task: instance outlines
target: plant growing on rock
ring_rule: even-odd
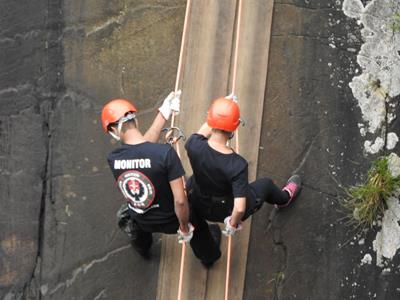
[[[400,12],[398,12],[393,15],[393,23],[391,24],[391,28],[393,31],[394,32],[400,32]]]
[[[372,166],[368,173],[366,181],[362,184],[350,187],[346,191],[347,197],[342,201],[342,205],[348,213],[349,225],[354,225],[357,229],[362,230],[366,228],[371,228],[382,216],[386,207],[387,209],[386,201],[393,193],[396,189],[400,188],[400,176],[394,178],[389,170],[388,157],[382,157],[374,161]]]

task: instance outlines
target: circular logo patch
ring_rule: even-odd
[[[134,207],[142,210],[147,208],[151,205],[154,200],[155,196],[155,192],[154,187],[152,183],[147,176],[140,172],[135,170],[130,170],[120,175],[118,179],[118,185],[123,194],[124,194],[125,198],[129,200],[131,205]]]

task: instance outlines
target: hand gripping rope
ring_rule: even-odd
[[[180,51],[175,87],[175,92],[179,91],[179,87],[181,82],[181,76],[184,52],[186,44],[186,37],[188,29],[188,23],[190,15],[191,1],[192,0],[188,0],[186,6],[185,16],[183,28],[181,44]],[[175,144],[178,157],[181,158],[178,140],[179,141],[182,137],[185,141],[185,137],[181,129],[175,126],[175,118],[176,114],[173,110],[172,115],[170,128],[167,128],[167,135],[166,133],[167,142],[171,144],[171,145]],[[177,299],[181,300],[182,296],[183,276],[186,248],[186,243],[182,243],[182,247],[181,258],[179,279],[178,290],[178,294]],[[185,189],[185,181],[183,176],[182,178],[183,185]],[[174,132],[178,134],[174,136]]]
[[[241,13],[242,5],[242,0],[238,0],[238,8],[236,28],[236,34],[234,58],[233,67],[232,84],[231,89],[231,95],[235,95],[236,86],[237,68],[238,56],[238,52],[240,36]],[[232,236],[230,235],[228,236],[227,257],[226,273],[225,290],[225,300],[228,300],[229,296],[229,284],[230,274],[231,258],[232,240]],[[238,132],[239,126],[236,130],[235,149],[239,155],[239,136]]]

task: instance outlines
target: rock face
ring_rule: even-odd
[[[261,143],[259,158],[259,176],[270,176],[282,185],[292,172],[299,172],[305,180],[301,197],[293,207],[279,212],[265,208],[254,217],[247,269],[245,299],[258,299],[267,292],[266,299],[399,299],[398,283],[400,279],[398,254],[384,270],[376,266],[376,256],[372,248],[374,233],[370,232],[365,240],[355,234],[344,223],[337,196],[344,193],[338,185],[348,186],[359,183],[374,156],[364,156],[363,138],[360,134],[358,124],[362,122],[361,111],[348,84],[361,70],[355,59],[362,43],[359,25],[342,13],[342,1],[295,1],[275,2],[275,7],[271,47]],[[372,257],[372,264],[365,264],[361,262],[367,253]],[[399,132],[398,123],[396,128],[391,124],[391,130]]]
[[[160,240],[156,236],[152,261],[144,261],[133,252],[126,238],[117,228],[114,216],[120,204],[121,197],[116,189],[104,157],[115,145],[101,130],[99,115],[102,105],[111,98],[124,97],[134,100],[139,109],[143,129],[151,122],[156,107],[174,86],[185,6],[185,0],[39,1],[2,1],[0,5],[0,299],[155,299],[160,251]],[[343,14],[340,1],[329,0],[303,1],[275,1],[273,27],[259,161],[258,175],[271,177],[281,185],[294,170],[302,175],[305,183],[301,198],[293,207],[279,212],[266,205],[253,219],[244,295],[246,299],[399,299],[399,255],[384,270],[376,266],[372,247],[373,233],[364,240],[355,240],[341,219],[336,195],[341,192],[337,182],[347,185],[359,183],[372,157],[363,155],[363,142],[358,125],[362,116],[348,84],[360,71],[355,58],[362,44],[359,26]],[[399,118],[390,123],[389,131],[399,133]],[[372,257],[372,263],[361,263],[366,258]],[[398,143],[393,152],[400,150]]]
[[[124,97],[134,100],[139,110],[144,128],[152,120],[156,107],[173,87],[179,51],[185,1],[26,1],[22,2],[5,2],[0,4],[0,66],[0,188],[1,198],[0,223],[0,299],[81,299],[122,298],[153,299],[156,293],[160,241],[155,239],[154,260],[146,263],[133,253],[126,238],[117,229],[114,216],[121,202],[105,159],[106,154],[115,146],[102,131],[99,122],[99,113],[103,104],[111,98]]]
[[[35,267],[40,262],[41,246],[43,239],[43,229],[42,224],[47,187],[47,163],[49,155],[49,128],[48,119],[50,108],[56,100],[58,94],[61,90],[61,77],[57,75],[62,67],[61,46],[55,41],[59,35],[59,23],[63,19],[55,15],[56,0],[49,7],[46,1],[4,2],[0,4],[0,66],[0,193],[1,197],[0,222],[0,298],[11,299],[20,297],[34,275]]]

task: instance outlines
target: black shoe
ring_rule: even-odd
[[[136,239],[138,235],[138,227],[133,219],[130,217],[129,212],[129,208],[126,202],[120,208],[117,213],[117,220],[119,228],[132,240]]]
[[[290,205],[296,198],[299,194],[302,185],[301,178],[299,175],[292,175],[288,180],[285,186],[282,190],[287,192],[289,194],[289,198],[288,202],[281,205],[276,205],[277,208],[284,208]]]
[[[144,259],[146,260],[150,260],[151,259],[151,255],[150,248],[152,243],[151,241],[150,246],[146,247],[147,248],[141,247],[134,241],[136,240],[131,240],[131,245],[136,252]]]
[[[117,212],[116,216],[117,218],[117,222],[119,227],[123,232],[127,224],[127,223],[130,219],[129,210],[127,203],[123,203]]]
[[[214,262],[213,260],[213,262],[209,262],[201,261],[202,265],[207,269],[209,269],[213,266]]]
[[[209,224],[209,227],[210,233],[215,243],[217,244],[218,248],[220,247],[221,239],[221,231],[220,227],[216,224]],[[206,261],[201,261],[201,262],[206,269],[207,269],[211,268],[217,259],[215,260],[210,262]]]

